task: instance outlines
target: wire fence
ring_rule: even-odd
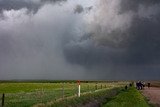
[[[20,91],[15,92],[2,94],[2,97],[0,97],[1,105],[3,107],[28,107],[34,105],[38,103],[46,103],[48,102],[57,100],[67,98],[65,97],[76,96],[74,97],[78,96],[78,85],[75,83],[50,83],[47,85],[55,86],[53,85],[57,86],[52,88],[53,87],[46,88],[44,87],[36,89],[26,92],[20,89],[16,89]],[[82,83],[81,86],[81,93],[92,93],[97,91],[98,90],[105,89],[109,89],[117,86],[118,88],[121,84],[122,85],[125,83],[119,84],[121,83],[115,84],[117,83]],[[58,86],[55,85],[59,84],[58,85]],[[19,85],[21,85],[20,83]],[[30,88],[29,86],[28,88]]]

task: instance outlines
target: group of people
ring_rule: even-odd
[[[144,89],[145,85],[145,82],[138,81],[137,83],[136,81],[136,87],[139,91],[140,90]],[[147,84],[148,88],[150,88],[150,83]]]
[[[144,89],[145,85],[146,84],[140,81],[138,82],[136,82],[136,87],[139,91],[140,90]]]
[[[137,82],[136,82],[135,86],[134,83],[135,82],[130,83],[129,86],[130,87],[132,87],[134,84],[135,87],[136,84],[136,88],[139,90],[143,90],[145,86],[148,86],[149,89],[151,85],[149,81],[146,85],[145,82],[139,81]],[[127,84],[124,88],[127,90],[128,88]]]

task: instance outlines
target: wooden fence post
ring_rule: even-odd
[[[89,84],[87,87],[88,91],[91,90],[89,88]]]
[[[62,83],[62,99],[64,99],[64,83]]]
[[[96,82],[95,89],[96,91],[97,89],[97,84]]]
[[[2,107],[4,107],[4,103],[5,95],[3,92],[2,99]]]
[[[75,95],[78,96],[78,88],[76,83],[75,88]]]

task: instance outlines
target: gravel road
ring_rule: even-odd
[[[151,103],[155,105],[155,107],[160,107],[160,88],[154,87],[149,87],[151,88],[146,87],[142,92],[144,96],[146,96],[149,101],[149,103]]]

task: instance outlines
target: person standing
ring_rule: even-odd
[[[149,83],[148,83],[148,87],[149,89],[151,84]]]

